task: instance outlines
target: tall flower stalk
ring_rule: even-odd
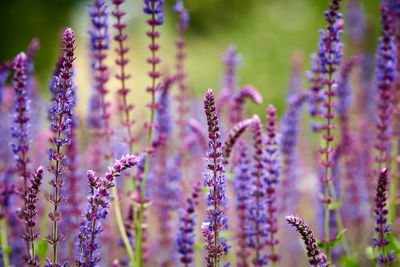
[[[280,171],[281,165],[279,157],[278,144],[277,139],[276,110],[273,105],[269,105],[267,109],[267,122],[266,129],[267,133],[266,148],[266,154],[264,162],[266,167],[266,174],[265,178],[266,190],[267,222],[269,226],[269,236],[266,243],[270,248],[270,253],[268,257],[272,263],[272,267],[281,259],[277,251],[277,246],[280,242],[276,237],[278,230],[277,205],[276,201],[277,197],[277,189],[278,179],[280,175]]]
[[[323,118],[324,122],[316,127],[315,129],[323,132],[322,136],[324,143],[320,149],[321,159],[321,163],[324,170],[321,181],[325,186],[325,195],[322,202],[325,206],[325,230],[326,256],[330,261],[330,246],[329,242],[330,238],[329,221],[330,205],[332,202],[330,195],[330,185],[333,179],[332,174],[334,150],[332,143],[335,138],[333,131],[336,127],[333,121],[335,117],[335,102],[334,102],[336,82],[334,76],[337,68],[340,64],[342,55],[342,45],[340,37],[342,32],[343,22],[341,19],[342,15],[338,11],[340,7],[340,0],[332,0],[330,4],[330,10],[325,12],[325,17],[328,24],[325,31],[320,29],[320,38],[318,54],[315,57],[317,67],[313,71],[316,75],[313,80],[312,95],[316,96],[312,102],[315,107],[310,114],[318,116]]]
[[[53,174],[53,178],[49,183],[54,189],[53,193],[49,196],[49,200],[53,205],[53,211],[47,214],[53,224],[53,233],[46,236],[47,242],[53,246],[53,253],[52,262],[48,265],[57,266],[58,262],[57,255],[57,249],[60,242],[64,240],[65,235],[58,230],[58,225],[61,220],[62,215],[59,210],[59,205],[67,200],[60,192],[64,182],[62,178],[65,168],[62,163],[66,158],[64,151],[66,146],[70,145],[71,117],[73,113],[73,109],[75,104],[73,100],[73,65],[75,48],[75,34],[69,27],[64,31],[63,40],[63,56],[64,60],[58,75],[55,80],[58,89],[58,93],[49,112],[52,121],[51,126],[54,135],[50,140],[51,144],[49,157],[50,163],[49,171]]]
[[[18,172],[23,181],[23,191],[26,193],[29,176],[28,164],[30,160],[28,156],[30,143],[28,130],[29,124],[29,100],[27,96],[26,83],[27,85],[27,58],[24,52],[21,52],[14,60],[13,68],[15,73],[14,72],[13,85],[14,93],[13,116],[13,124],[11,127],[11,134],[15,141],[11,144],[11,148],[15,156]]]
[[[111,136],[113,132],[110,127],[110,119],[111,115],[109,111],[110,103],[105,100],[109,90],[106,88],[106,84],[109,79],[109,72],[108,67],[105,62],[107,55],[106,53],[109,48],[108,21],[109,14],[108,9],[108,5],[102,0],[95,0],[93,5],[89,6],[89,12],[92,22],[93,28],[90,32],[91,38],[93,61],[95,85],[96,92],[98,99],[98,109],[100,110],[100,114],[101,123],[98,129],[97,135],[103,139],[105,143],[105,158],[108,164],[111,164],[113,153],[111,147]],[[132,263],[134,260],[132,249],[123,222],[116,183],[111,189],[114,198],[113,202],[118,228],[122,238],[129,257]]]
[[[138,266],[143,266],[143,255],[142,242],[143,224],[142,226],[145,200],[145,191],[146,183],[149,171],[150,155],[154,152],[154,148],[152,146],[152,140],[153,130],[157,127],[154,123],[155,110],[158,110],[158,104],[156,103],[155,94],[159,90],[160,86],[157,81],[161,74],[157,69],[157,65],[161,62],[161,59],[155,55],[160,46],[155,42],[160,36],[160,32],[156,30],[156,27],[162,25],[164,21],[164,10],[163,8],[164,0],[144,0],[145,7],[143,10],[144,13],[152,17],[146,21],[151,28],[146,35],[150,38],[151,42],[148,47],[151,53],[151,57],[146,60],[151,66],[151,70],[148,74],[151,79],[151,86],[147,87],[146,91],[150,93],[151,97],[151,101],[147,106],[150,110],[150,119],[146,126],[148,130],[147,139],[147,147],[145,151],[147,155],[145,162],[145,167],[142,182],[139,203],[140,201],[139,220],[136,226],[138,230],[136,235],[135,244],[135,251],[136,261]]]
[[[390,13],[387,6],[383,4],[381,7],[381,22],[383,27],[382,32],[382,36],[379,41],[376,72],[378,81],[377,85],[378,91],[378,108],[377,112],[378,116],[377,125],[377,142],[375,146],[378,152],[376,159],[377,165],[377,171],[384,167],[389,167],[390,153],[391,152],[390,139],[392,135],[393,99],[392,87],[396,76],[396,51],[395,38],[392,27],[393,25]]]
[[[178,13],[179,17],[179,22],[177,27],[179,32],[178,36],[175,42],[176,50],[177,50],[176,57],[176,81],[179,91],[176,97],[178,104],[179,102],[178,108],[179,118],[177,123],[180,127],[179,137],[183,140],[186,134],[185,129],[186,122],[187,118],[186,117],[189,110],[188,103],[189,105],[188,86],[185,80],[186,76],[185,69],[185,60],[186,56],[185,51],[186,43],[184,37],[184,33],[187,31],[190,17],[188,11],[184,7],[182,0],[178,0],[174,7],[174,12]]]
[[[28,129],[29,125],[29,100],[27,94],[27,61],[28,63],[27,57],[23,51],[14,59],[13,64],[14,73],[13,82],[14,96],[12,124],[11,129],[11,136],[16,141],[11,144],[11,149],[15,156],[17,172],[23,180],[23,186],[22,188],[24,196],[27,191],[29,176],[28,164],[30,160],[28,155],[30,147],[29,133]],[[30,254],[30,241],[26,239],[27,256]],[[27,206],[27,199],[24,197],[24,206]],[[26,224],[26,231],[29,231],[29,226]]]
[[[205,178],[204,185],[208,187],[209,191],[207,199],[207,203],[209,207],[207,210],[207,218],[205,222],[203,222],[202,228],[206,241],[205,248],[207,253],[206,258],[207,266],[214,267],[218,267],[222,256],[227,253],[228,247],[225,240],[220,236],[220,232],[227,229],[227,220],[224,213],[226,202],[225,188],[226,184],[225,167],[223,164],[223,158],[221,149],[220,132],[219,124],[215,104],[215,96],[212,89],[209,89],[205,95],[204,106],[207,121],[209,136],[209,149],[207,153]]]

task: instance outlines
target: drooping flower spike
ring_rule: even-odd
[[[325,255],[321,253],[318,247],[314,234],[309,225],[306,224],[303,219],[297,216],[291,215],[285,218],[288,223],[292,226],[295,227],[296,231],[300,234],[305,244],[308,258],[311,267],[323,267],[327,266],[327,261]]]

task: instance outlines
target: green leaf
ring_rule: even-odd
[[[39,255],[40,259],[42,259],[46,258],[47,252],[47,250],[49,246],[48,242],[44,240],[43,240],[39,242],[37,246],[37,254]]]
[[[359,267],[360,265],[360,264],[357,259],[357,258],[353,256],[354,257],[343,257],[342,256],[341,261],[343,265],[341,266],[346,267]]]
[[[373,260],[375,259],[375,255],[374,250],[372,246],[368,246],[367,248],[366,246],[365,253],[365,254],[368,259]]]
[[[317,244],[320,249],[325,249],[326,247],[330,247],[332,248],[336,246],[341,240],[343,238],[344,234],[346,231],[346,229],[344,229],[340,232],[339,232],[337,236],[332,240],[328,243],[323,241],[317,240]]]

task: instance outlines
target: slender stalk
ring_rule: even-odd
[[[0,220],[0,229],[1,227],[0,235],[0,239],[1,245],[0,243],[3,253],[3,261],[4,267],[6,267],[10,266],[9,261],[8,254],[9,256],[9,249],[7,235],[7,218],[3,216]],[[0,209],[2,209],[1,206]]]

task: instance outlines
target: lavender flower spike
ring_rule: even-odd
[[[207,220],[202,224],[203,234],[206,239],[205,248],[207,252],[206,261],[209,267],[217,266],[219,263],[222,255],[227,254],[228,247],[224,239],[220,237],[220,232],[227,229],[227,220],[224,214],[224,210],[226,205],[226,198],[225,189],[226,183],[225,168],[223,164],[223,158],[221,150],[220,131],[215,104],[215,96],[212,89],[208,89],[207,93],[205,94],[204,107],[207,120],[209,136],[209,149],[207,153],[206,168],[204,186],[208,186],[209,190],[208,200],[207,203],[209,207],[207,211]]]
[[[296,228],[297,231],[301,236],[306,246],[307,254],[309,261],[311,267],[316,267],[318,266],[323,267],[327,266],[327,261],[325,255],[320,253],[314,234],[309,225],[306,224],[303,219],[297,216],[291,215],[285,218],[287,222],[291,225]]]
[[[50,163],[49,171],[53,174],[54,178],[49,182],[55,191],[49,196],[49,202],[53,204],[54,210],[47,215],[53,224],[53,233],[46,236],[47,242],[53,246],[53,261],[48,264],[51,266],[58,266],[57,255],[57,249],[58,245],[66,236],[58,231],[58,224],[61,220],[61,214],[59,210],[59,205],[67,199],[59,192],[64,183],[62,176],[65,168],[62,164],[66,158],[63,147],[70,145],[71,118],[73,114],[74,103],[73,94],[73,62],[75,59],[74,53],[75,49],[75,34],[69,27],[64,31],[63,40],[64,60],[56,80],[56,85],[58,89],[58,93],[52,107],[48,110],[52,121],[51,126],[54,135],[50,140],[51,144],[49,157]]]
[[[386,207],[387,194],[388,188],[388,169],[380,169],[380,172],[377,187],[377,191],[375,201],[376,206],[374,210],[376,216],[375,218],[376,226],[374,229],[378,237],[373,238],[374,241],[373,246],[379,248],[380,250],[378,258],[378,265],[387,265],[390,263],[396,261],[392,251],[388,256],[385,248],[390,242],[386,239],[387,235],[391,234],[392,232],[390,223],[387,223],[387,218],[388,210],[384,207]]]

